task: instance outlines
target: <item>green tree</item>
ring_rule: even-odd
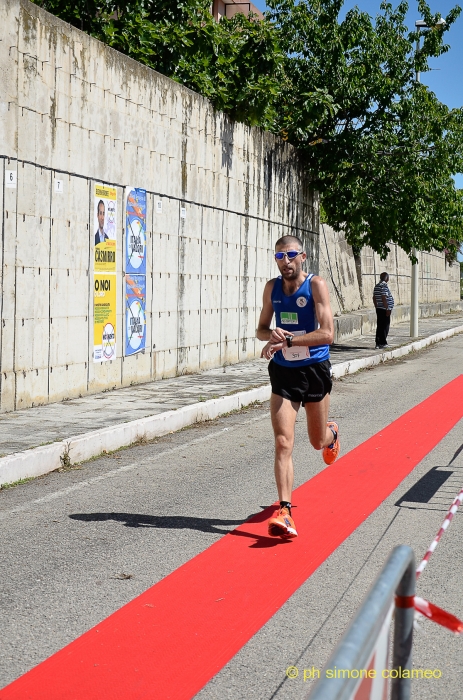
[[[421,250],[454,248],[456,240],[461,239],[461,201],[456,192],[452,175],[463,170],[463,110],[450,110],[425,86],[416,81],[415,72],[427,70],[429,57],[438,56],[449,49],[442,40],[460,12],[458,6],[447,15],[445,26],[421,32],[424,39],[420,52],[415,51],[416,32],[409,33],[404,23],[409,4],[402,2],[394,9],[390,3],[382,1],[376,20],[357,8],[350,11],[343,20],[338,19],[344,0],[268,0],[271,10],[270,19],[278,29],[285,58],[285,79],[273,128],[302,152],[315,187],[320,191],[327,223],[345,231],[348,240],[358,252],[363,245],[369,245],[384,257],[388,251],[388,242],[395,241],[410,254],[414,246]],[[432,14],[427,4],[420,0],[418,9],[428,25],[435,26],[440,16]]]

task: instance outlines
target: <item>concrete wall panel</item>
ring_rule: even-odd
[[[321,226],[320,257],[320,273],[326,280],[329,287],[333,310],[336,315],[362,308],[361,291],[358,282],[352,250],[347,243],[343,234],[335,231],[326,225]],[[411,263],[406,253],[394,244],[390,244],[390,252],[383,262],[370,247],[365,247],[361,253],[363,304],[367,307],[372,307],[373,289],[382,271],[388,272],[390,278],[389,285],[397,305],[410,303]],[[446,262],[444,253],[433,251],[419,253],[419,302],[431,303],[456,300],[460,299],[459,280],[459,264],[449,266]]]
[[[50,365],[54,367],[60,365],[84,364],[88,359],[88,353],[83,343],[78,342],[78,339],[88,337],[89,327],[87,316],[77,316],[70,318],[69,317],[52,317],[52,322],[50,325]]]
[[[0,21],[2,29],[2,40],[0,44],[0,93],[2,97],[0,104],[0,153],[12,153],[17,132],[16,113],[16,106],[18,94],[17,88],[18,84],[18,60],[20,56],[17,48],[19,37],[17,22],[17,14],[11,11],[11,7],[6,3],[0,3]]]
[[[6,369],[2,371],[1,390],[1,411],[6,412],[15,410],[16,405],[15,401],[16,395],[15,389],[16,385],[16,379],[14,371],[8,371]]]
[[[1,339],[1,410],[46,402],[206,367],[234,362],[257,353],[253,336],[263,285],[274,263],[270,255],[277,230],[288,231],[298,218],[306,224],[313,219],[314,199],[301,180],[297,159],[291,147],[280,143],[275,137],[230,121],[201,98],[164,77],[116,53],[25,0],[13,0],[0,6],[4,42],[0,42],[0,86],[7,102],[0,104],[0,136],[4,169],[17,172],[17,187],[5,189],[2,270],[3,292]],[[117,185],[117,360],[101,364],[93,363],[93,271],[94,237],[93,186],[95,182]],[[143,186],[148,192],[147,257],[147,352],[121,361],[124,348],[123,207],[125,185]],[[264,219],[277,218],[271,225]]]
[[[18,409],[31,407],[35,405],[40,405],[48,403],[48,368],[44,368],[27,371],[17,371],[15,377],[16,382],[15,393],[15,408]]]
[[[17,266],[44,267],[49,266],[50,246],[50,235],[47,220],[40,212],[44,211],[46,203],[50,201],[50,172],[46,170],[37,168],[24,162],[18,169],[18,182],[17,189],[18,193],[17,206]]]
[[[16,319],[28,319],[32,321],[36,320],[45,319],[48,325],[49,313],[49,289],[50,285],[48,269],[40,268],[39,274],[39,268],[17,267],[16,272]]]
[[[116,388],[121,386],[122,368],[121,370],[122,358],[119,356],[116,360],[99,363],[95,363],[92,359],[89,363],[88,382],[88,391],[92,393],[100,392],[106,389]]]
[[[1,372],[9,372],[14,370],[15,331],[15,298],[16,278],[15,267],[4,265],[2,278],[3,286],[2,292],[3,294],[3,303],[1,327],[1,347],[2,351],[1,368]]]
[[[1,343],[2,354],[1,369],[4,374],[14,371],[15,321],[16,303],[16,233],[17,219],[16,215],[17,189],[12,189],[5,187],[4,194],[3,227],[2,238],[2,300]],[[2,399],[3,405],[10,406],[11,395],[14,403],[14,378],[4,376],[5,388],[1,390],[6,392]],[[5,171],[17,172],[17,164],[16,160],[5,159],[4,164]]]
[[[169,350],[158,352],[155,353],[155,371],[154,378],[158,380],[161,379],[176,376],[177,370],[177,352],[169,349]]]
[[[60,401],[83,396],[87,393],[87,375],[88,373],[87,362],[53,366],[53,370],[49,375],[49,396],[53,396],[53,401]]]
[[[49,323],[48,318],[43,318],[29,319],[25,318],[23,319],[17,319],[15,330],[15,370],[20,372],[35,369],[48,369],[49,340]]]
[[[123,358],[122,367],[122,386],[128,386],[144,382],[152,378],[152,359],[149,350],[144,353],[141,352],[134,355]]]

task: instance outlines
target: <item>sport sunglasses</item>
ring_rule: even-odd
[[[276,252],[274,256],[276,260],[280,261],[287,257],[289,261],[294,259],[299,255],[304,251],[300,251],[290,250],[289,251],[281,252]]]

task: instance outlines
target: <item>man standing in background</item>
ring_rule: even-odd
[[[388,347],[387,338],[390,326],[390,317],[394,304],[394,300],[388,286],[389,276],[385,271],[380,276],[380,282],[375,285],[373,293],[373,302],[376,309],[377,320],[376,337],[376,348],[383,348]]]

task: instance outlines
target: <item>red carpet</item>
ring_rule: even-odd
[[[294,493],[295,515],[300,536],[296,541],[284,542],[266,537],[268,510],[239,527],[66,647],[1,691],[0,700],[159,700],[192,698],[268,620],[333,551],[366,519],[463,416],[463,376],[460,376],[303,485]]]

